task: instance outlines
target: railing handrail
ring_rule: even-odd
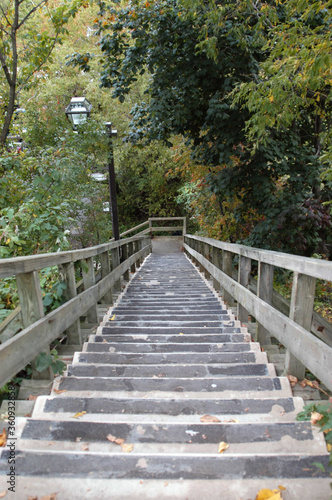
[[[253,260],[292,271],[304,274],[313,277],[325,280],[332,281],[332,262],[319,259],[306,257],[275,251],[268,250],[237,244],[219,241],[211,238],[197,236],[188,234],[188,236],[198,241],[209,244],[219,249],[228,251],[235,254],[249,258]]]
[[[332,262],[308,258],[221,242],[211,239],[188,234],[185,238],[184,249],[199,265],[201,270],[213,278],[215,286],[223,289],[224,300],[236,299],[237,303],[237,317],[242,322],[248,322],[248,314],[256,319],[258,326],[258,339],[264,345],[269,343],[271,335],[287,348],[285,372],[296,376],[301,380],[305,375],[305,368],[307,368],[332,391],[332,347],[310,333],[315,292],[316,277],[332,281]],[[275,266],[290,270],[294,272],[289,318],[272,306],[273,278],[273,270]],[[251,260],[256,260],[258,264],[258,280],[257,295],[249,290],[251,267]],[[238,281],[232,277],[232,258],[234,254],[239,256]],[[222,265],[220,249],[222,252]]]
[[[129,243],[141,238],[141,236],[138,235],[117,241],[112,241],[98,245],[81,249],[48,253],[2,259],[0,259],[0,278],[3,278],[28,272],[37,271],[46,267],[51,267],[81,260],[96,256],[110,250],[118,248],[125,243]]]

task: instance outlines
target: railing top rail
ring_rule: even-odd
[[[261,249],[238,244],[223,242],[213,239],[187,234],[187,237],[203,242],[207,243],[217,248],[267,264],[303,274],[320,279],[332,281],[332,262],[313,258],[305,257],[274,251]]]
[[[85,259],[101,254],[112,249],[117,248],[122,245],[142,238],[142,235],[135,235],[135,236],[117,241],[112,241],[102,244],[82,249],[34,255],[4,259],[0,259],[0,278],[3,278],[23,273],[35,271],[45,268]]]
[[[120,234],[120,237],[122,237],[148,224],[150,222],[146,221],[142,223],[124,232]]]
[[[152,221],[162,221],[179,220],[184,220],[187,218],[185,217],[152,217],[147,220]]]

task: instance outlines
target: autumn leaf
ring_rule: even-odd
[[[261,489],[257,495],[255,500],[282,500],[282,498],[279,490]]]
[[[229,448],[229,445],[228,444],[224,442],[220,442],[219,444],[218,453],[222,453]]]
[[[184,335],[184,333],[180,332],[179,335]]]
[[[77,413],[71,418],[78,418],[82,416],[87,413],[86,411],[82,411]]]
[[[294,387],[295,385],[298,381],[297,377],[296,377],[292,375],[288,375],[287,377],[290,383],[291,387]]]
[[[126,452],[130,452],[132,451],[134,447],[133,444],[129,444],[128,442],[128,444],[124,443],[125,444],[121,444],[122,451]]]
[[[63,390],[53,389],[53,390],[56,394],[65,393],[63,392],[68,392],[68,390]]]
[[[221,422],[218,418],[210,415],[205,415],[199,419],[203,423],[211,423],[216,422],[214,423]]]
[[[40,500],[56,500],[56,493],[53,493],[49,495],[46,495],[40,498]]]
[[[312,412],[310,421],[312,425],[316,425],[323,417],[323,415],[317,412]]]
[[[120,438],[118,438],[110,434],[109,434],[105,437],[111,442],[113,442],[118,445],[124,445],[122,444],[126,441],[124,439]]]
[[[0,436],[0,447],[4,447],[6,446],[7,438],[6,430],[4,427],[2,434]]]
[[[37,399],[38,395],[29,395],[28,399],[29,401],[33,401]]]
[[[1,492],[0,493],[0,498],[2,498],[6,496],[7,495],[7,491],[3,491]]]
[[[115,319],[115,314],[109,319],[112,321],[116,320]]]

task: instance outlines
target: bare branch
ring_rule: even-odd
[[[47,0],[43,0],[32,9],[31,10],[22,20],[18,25],[17,28],[18,29],[25,23],[34,12],[44,4],[48,1]],[[21,0],[19,3],[19,4],[22,3],[23,0]]]
[[[6,14],[6,12],[3,8],[1,4],[0,5],[0,9],[2,13],[3,16],[7,22],[10,27],[11,25],[10,20],[8,18]]]
[[[11,76],[8,67],[6,63],[6,59],[4,54],[0,51],[0,61],[4,72],[8,83],[11,87],[13,84],[12,78]]]

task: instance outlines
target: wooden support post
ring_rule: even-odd
[[[128,258],[128,248],[127,244],[124,244],[122,247],[122,257],[123,261],[126,261]],[[129,282],[129,269],[127,269],[124,273],[124,280],[128,282]]]
[[[66,285],[63,295],[66,301],[70,300],[77,295],[74,263],[70,262],[58,266],[60,278]],[[65,332],[67,336],[67,344],[72,345],[82,345],[82,337],[81,333],[80,322],[78,318]]]
[[[86,273],[83,268],[83,274],[84,290],[88,290],[87,289],[95,284],[94,262],[92,257],[90,257],[86,259],[85,260],[86,263],[88,267]],[[89,324],[98,324],[99,320],[98,315],[97,304],[96,304],[89,309],[88,308],[87,315],[87,320]]]
[[[238,282],[243,286],[248,289],[249,287],[251,268],[251,259],[247,257],[241,255],[239,259]],[[248,318],[249,314],[245,307],[238,302],[237,308],[237,312],[238,320],[244,323],[248,323]]]
[[[274,267],[270,265],[265,263],[259,262],[258,273],[258,279],[257,296],[272,306],[273,282]],[[271,344],[271,336],[268,330],[259,323],[257,323],[257,334],[256,332],[258,342],[263,346]]]
[[[112,263],[111,265],[112,271],[117,267],[120,265],[120,260],[119,249],[117,248],[113,248],[111,251],[111,257]],[[114,285],[113,289],[115,293],[116,292],[121,292],[121,280],[118,280]]]
[[[200,241],[197,241],[197,252],[202,255],[204,255],[204,243]],[[204,272],[204,266],[202,264],[198,263],[199,269],[200,272]]]
[[[130,242],[128,245],[128,251],[129,257],[133,255],[135,252],[134,242]],[[131,269],[130,269],[132,273],[135,273],[136,267],[135,269],[135,264],[136,263],[132,264]]]
[[[186,220],[187,220],[185,216],[183,219],[183,237],[185,237],[186,233]]]
[[[211,261],[210,254],[210,245],[207,243],[203,243],[203,255],[209,262]],[[210,278],[210,274],[205,268],[204,271],[205,278],[209,280]]]
[[[228,276],[232,278],[233,269],[232,268],[232,263],[233,255],[230,251],[223,250],[222,253],[222,271]],[[234,299],[230,294],[230,293],[223,289],[223,299],[228,305],[229,306],[233,306],[235,303]]]
[[[221,269],[221,252],[219,248],[213,246],[212,249],[212,263],[219,269]],[[215,290],[220,291],[220,284],[214,277],[213,279],[213,286]]]
[[[101,253],[100,257],[101,263],[101,277],[102,279],[106,277],[111,271],[111,265],[109,251],[108,251]],[[113,304],[113,296],[112,291],[110,288],[105,295],[101,298],[101,303],[111,305]]]
[[[290,312],[289,318],[294,321],[307,330],[310,331],[311,327],[315,293],[316,283],[316,278],[311,277],[306,275],[294,272],[291,301]],[[295,376],[300,380],[304,379],[306,367],[292,354],[287,349],[286,353],[285,368],[285,374],[288,375],[290,374]]]
[[[43,305],[39,277],[39,275],[37,271],[30,272],[16,275],[16,280],[21,308],[23,327],[26,328],[44,316],[44,309]],[[50,380],[52,377],[51,369],[49,368],[41,372],[36,370],[36,363],[34,359],[31,364],[32,366],[32,378],[40,380]],[[43,351],[49,355],[50,351],[48,348]],[[36,351],[38,354],[38,345],[36,345]]]

